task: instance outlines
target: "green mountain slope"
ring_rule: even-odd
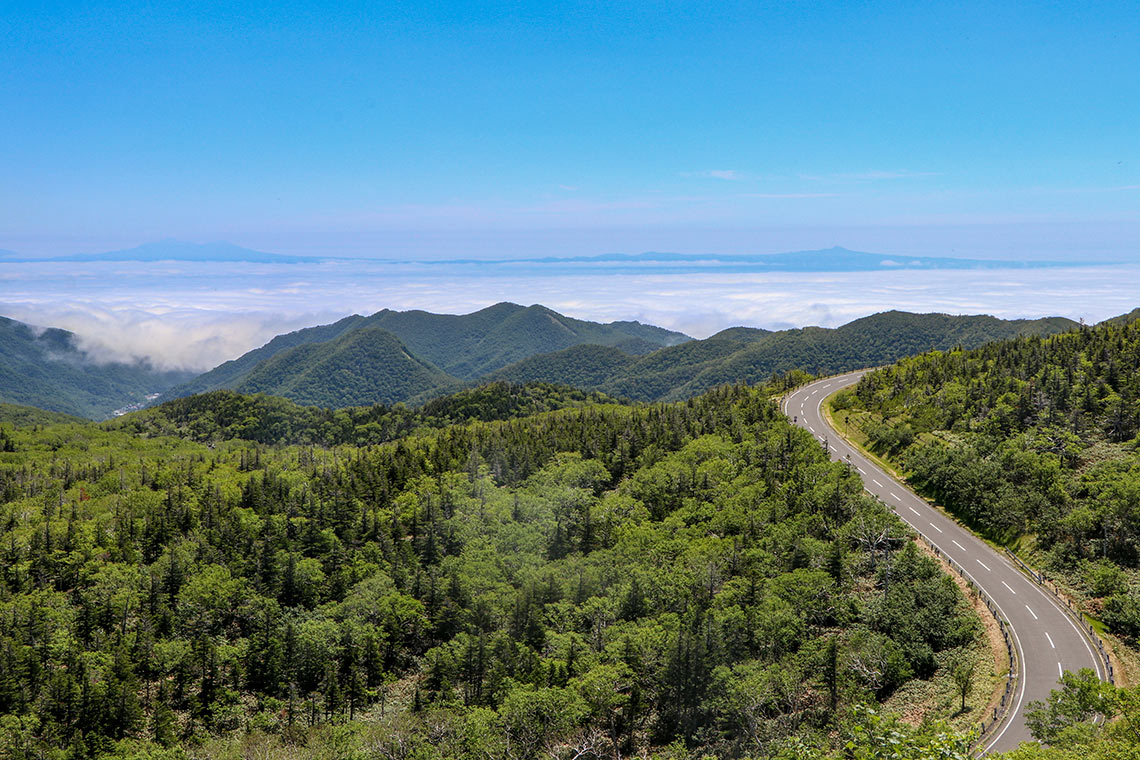
[[[617,347],[629,354],[640,354],[690,340],[683,334],[636,322],[624,321],[603,324],[570,318],[539,305],[525,307],[509,303],[502,303],[465,315],[434,314],[417,310],[403,312],[384,310],[367,317],[352,316],[331,324],[297,331],[276,337],[264,346],[226,363],[170,391],[163,398],[167,399],[213,390],[239,388],[260,363],[299,346],[335,340],[354,330],[381,328],[395,336],[413,356],[461,380],[473,380],[533,355],[559,350],[575,345],[590,344]],[[401,398],[405,400],[435,390],[430,384]],[[274,372],[278,382],[284,382],[279,366]]]
[[[932,349],[944,349],[959,345],[969,347],[1022,334],[1047,335],[1074,329],[1079,324],[1067,319],[1003,320],[988,316],[957,316],[890,311],[859,319],[835,329],[812,327],[772,332],[750,328],[730,328],[707,339],[691,341],[637,357],[622,357],[584,348],[537,356],[498,371],[492,376],[518,382],[533,380],[561,381],[636,400],[675,400],[691,397],[718,385],[737,382],[760,383],[775,374],[797,369],[821,375],[882,364]]]
[[[525,307],[510,303],[501,303],[467,315],[444,315],[418,311],[399,312],[384,310],[368,318],[366,323],[389,330],[403,341],[412,352],[461,379],[474,379],[532,355],[554,351],[581,344],[589,344],[620,347],[626,352],[639,354],[689,340],[686,335],[636,322],[622,321],[604,324],[571,318],[540,305]]]
[[[308,328],[277,336],[265,345],[224,363],[213,369],[171,389],[163,395],[163,400],[216,390],[233,388],[260,363],[278,354],[301,345],[329,341],[361,325],[365,318],[358,315],[353,315],[331,324]]]
[[[976,347],[988,342],[1020,335],[1048,335],[1075,329],[1079,324],[1067,319],[1003,320],[986,315],[958,316],[890,311],[859,319],[835,329],[813,327],[776,332],[744,347],[721,361],[707,365],[688,382],[672,391],[666,398],[684,398],[723,383],[742,381],[752,383],[762,382],[773,374],[798,369],[815,374],[829,374],[887,363],[933,349],[946,349],[955,346]]]
[[[147,363],[98,363],[80,349],[75,335],[65,330],[37,328],[0,316],[0,401],[93,419],[103,419],[111,416],[115,410],[134,404],[144,403],[148,394],[158,393],[186,380],[194,374],[182,371],[157,371]]]
[[[321,343],[306,343],[281,352],[257,364],[233,389],[243,393],[264,393],[280,396],[303,404],[335,407],[358,406],[378,403],[389,404],[405,400],[418,393],[439,392],[459,386],[455,380],[429,363],[414,357],[393,333],[376,327],[365,327],[348,331],[336,339]]]
[[[1140,320],[1140,306],[1126,314],[1121,315],[1104,320],[1099,324],[1109,324],[1117,326],[1122,326]]]
[[[597,388],[628,368],[636,359],[618,348],[586,344],[557,351],[533,356],[492,373],[491,379],[513,382],[543,382],[560,383],[581,388]]]

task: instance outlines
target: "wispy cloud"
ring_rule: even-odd
[[[842,194],[837,193],[828,193],[824,192],[818,193],[798,192],[800,193],[742,193],[740,197],[767,199],[801,199],[824,198],[836,197]]]
[[[809,181],[827,181],[850,182],[907,179],[926,177],[941,176],[941,172],[921,171],[904,170],[872,170],[860,172],[844,172],[824,174],[799,174],[801,179]]]
[[[681,176],[691,178],[698,178],[715,179],[729,181],[741,181],[747,178],[740,170],[728,169],[708,169],[699,171],[681,172]]]
[[[334,321],[345,315],[328,301],[318,313],[291,313],[279,311],[244,312],[238,303],[231,303],[228,309],[212,310],[191,308],[133,307],[97,302],[75,300],[65,302],[0,304],[3,315],[35,325],[57,327],[77,333],[80,348],[96,363],[131,362],[146,359],[158,368],[203,371],[265,343],[276,335],[318,323]]]

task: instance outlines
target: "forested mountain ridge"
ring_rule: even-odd
[[[634,407],[591,403],[532,416],[417,430],[373,447],[270,446],[213,438],[210,444],[131,431],[130,420],[163,418],[192,429],[195,415],[220,406],[286,402],[224,394],[186,399],[106,425],[63,425],[7,430],[13,450],[0,455],[0,724],[9,756],[140,757],[194,744],[197,757],[267,751],[381,759],[394,746],[441,758],[568,757],[585,741],[599,757],[673,746],[672,755],[820,757],[846,743],[869,750],[882,740],[965,758],[967,741],[929,725],[916,731],[857,707],[869,704],[949,716],[959,706],[954,673],[972,673],[979,687],[959,723],[972,724],[991,684],[988,650],[976,648],[977,621],[954,585],[908,539],[900,522],[863,493],[854,474],[831,462],[808,434],[791,427],[761,390],[726,386],[685,403]],[[493,417],[511,395],[486,388],[441,401],[434,414]]]
[[[193,372],[157,370],[147,363],[100,362],[81,349],[76,334],[56,328],[39,328],[0,316],[0,402],[37,407],[41,409],[94,419],[108,418],[119,408],[144,403],[147,395],[161,392],[193,376]]]
[[[792,368],[823,374],[885,363],[932,348],[979,345],[986,341],[1022,334],[1049,334],[1075,328],[1078,324],[1067,319],[1001,320],[993,317],[883,312],[834,329],[812,327],[774,332],[735,326],[701,341],[635,322],[616,322],[604,325],[567,318],[541,306],[498,305],[465,316],[386,311],[285,335],[170,392],[168,397],[221,388],[278,395],[306,404],[340,407],[380,402],[420,403],[472,383],[490,381],[557,383],[640,401],[682,400],[729,382],[761,383]]]
[[[680,400],[721,384],[737,382],[762,383],[774,374],[796,369],[815,374],[830,374],[888,363],[923,351],[961,346],[973,348],[987,342],[1023,334],[1049,335],[1077,328],[1079,323],[1066,319],[1003,320],[988,316],[957,316],[890,311],[862,318],[835,329],[811,327],[772,332],[747,328],[731,328],[703,340],[696,340],[638,357],[622,357],[612,352],[574,350],[536,356],[496,372],[493,377],[522,383],[530,380],[557,381],[559,375],[593,382],[581,386],[636,400]]]
[[[400,312],[386,309],[367,317],[355,315],[332,324],[309,328],[278,336],[265,345],[221,365],[170,391],[163,399],[222,389],[238,389],[258,365],[284,352],[304,345],[334,341],[354,331],[369,328],[381,328],[396,337],[418,361],[425,362],[453,377],[453,387],[486,374],[536,353],[558,350],[580,344],[615,346],[630,354],[640,354],[690,339],[685,335],[638,322],[622,321],[604,324],[570,318],[539,305],[525,307],[509,303],[502,303],[465,315],[434,314],[418,310]],[[402,400],[431,393],[438,380],[434,380],[403,396]],[[396,395],[381,388],[381,394],[390,397]]]

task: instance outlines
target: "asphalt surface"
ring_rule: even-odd
[[[985,753],[1007,751],[1032,738],[1025,724],[1025,710],[1030,702],[1045,699],[1056,684],[1062,671],[1093,668],[1103,680],[1106,674],[1089,641],[1053,598],[999,553],[962,526],[926,502],[851,445],[826,421],[821,409],[822,400],[842,388],[855,384],[869,369],[813,382],[786,396],[782,411],[822,442],[826,441],[832,459],[849,462],[861,476],[867,490],[960,566],[992,600],[1011,629],[1020,673],[1014,689],[1012,706],[1004,723],[983,741],[981,748]]]

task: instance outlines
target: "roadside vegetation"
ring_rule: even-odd
[[[858,441],[899,471],[920,491],[991,541],[1008,546],[1042,570],[1077,601],[1083,611],[1127,647],[1118,653],[1126,663],[1140,640],[1140,336],[1140,321],[1115,320],[1048,338],[1022,337],[967,351],[930,352],[868,374],[855,388],[836,395],[831,402],[832,419]],[[1094,731],[1084,727],[1081,741],[1126,739]],[[1059,745],[1066,736],[1054,732],[1039,737]]]

